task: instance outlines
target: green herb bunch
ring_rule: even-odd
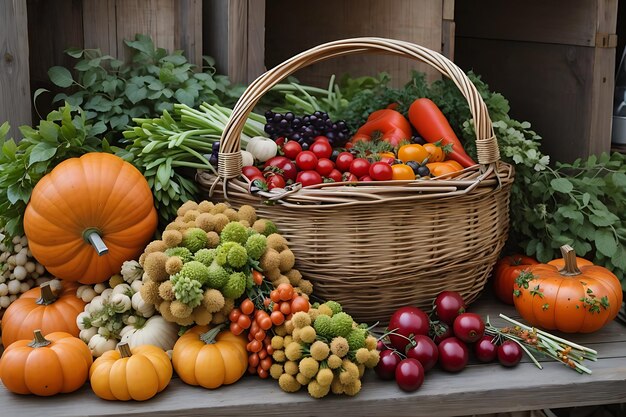
[[[102,123],[106,128],[108,140],[121,138],[121,133],[134,118],[156,117],[165,110],[172,111],[174,103],[181,103],[192,107],[204,102],[232,105],[243,90],[231,87],[227,76],[215,74],[214,59],[205,56],[203,72],[194,72],[194,66],[188,62],[182,51],[176,51],[170,54],[163,48],[156,48],[151,38],[145,35],[136,35],[136,39],[124,41],[132,53],[131,62],[127,64],[109,55],[103,55],[99,49],[68,49],[65,53],[79,60],[74,67],[75,79],[69,69],[60,66],[50,67],[48,74],[52,82],[65,90],[54,97],[54,101],[67,101],[75,108],[79,106],[85,110],[86,119],[95,124]]]
[[[45,120],[41,120],[36,128],[21,125],[20,129],[23,139],[17,143],[12,139],[5,138],[10,127],[7,122],[0,126],[0,228],[6,231],[5,243],[10,244],[11,237],[23,235],[23,215],[33,189],[37,182],[63,160],[92,152],[111,151],[106,140],[100,140],[97,136],[103,133],[102,125],[91,125],[87,120],[85,113],[72,111],[71,107],[68,104],[48,114]]]

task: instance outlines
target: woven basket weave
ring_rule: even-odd
[[[296,255],[296,267],[314,283],[317,296],[340,302],[346,311],[360,321],[385,323],[396,308],[405,305],[415,305],[427,309],[439,292],[445,289],[459,291],[469,304],[480,294],[506,240],[508,229],[509,196],[514,174],[512,166],[499,161],[499,150],[485,104],[471,82],[457,66],[438,53],[408,42],[378,38],[354,38],[320,45],[293,57],[263,74],[250,84],[236,105],[222,135],[217,176],[205,171],[199,171],[196,178],[200,186],[214,199],[226,199],[234,206],[249,204],[256,207],[260,216],[274,221]],[[419,179],[414,181],[391,181],[383,183],[323,184],[302,188],[298,184],[281,193],[250,193],[250,183],[241,174],[240,135],[248,115],[262,96],[274,85],[301,68],[322,60],[343,55],[372,52],[398,55],[422,61],[432,66],[454,81],[467,100],[474,120],[479,164],[452,178]]]

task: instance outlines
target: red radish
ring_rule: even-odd
[[[396,367],[400,363],[401,359],[400,355],[394,350],[388,349],[381,352],[379,361],[375,368],[375,371],[379,378],[385,380],[390,380],[394,379]]]
[[[397,385],[404,391],[411,392],[420,388],[424,381],[424,369],[421,363],[416,359],[412,358],[408,358],[401,361],[397,366],[395,370],[395,377]]]
[[[416,307],[410,306],[400,308],[394,312],[389,321],[388,330],[392,331],[389,338],[392,345],[401,352],[404,352],[409,342],[409,337],[416,335],[428,335],[430,325],[428,317],[423,311]]]
[[[459,293],[454,291],[442,291],[436,298],[434,304],[437,317],[443,322],[449,325],[452,325],[456,317],[460,314],[464,313],[466,309],[466,306],[464,301]]]
[[[406,354],[408,358],[413,358],[418,360],[422,365],[425,372],[426,372],[433,368],[437,363],[439,354],[438,352],[438,348],[434,341],[427,336],[421,335],[416,335],[413,342],[407,346]]]
[[[439,363],[443,369],[449,372],[458,372],[465,368],[469,359],[468,349],[464,342],[455,337],[444,339],[438,346],[439,354]]]
[[[517,365],[521,360],[523,353],[521,347],[515,342],[511,340],[507,340],[498,347],[497,354],[499,362],[504,366],[508,367],[512,367]]]
[[[463,313],[454,320],[453,331],[456,337],[467,343],[474,343],[484,335],[485,325],[483,319],[478,314],[472,313]]]
[[[497,356],[498,352],[498,346],[493,343],[493,336],[485,335],[476,342],[474,346],[474,353],[477,359],[481,362],[485,362],[485,363],[494,361]]]

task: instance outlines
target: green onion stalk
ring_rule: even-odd
[[[128,144],[124,149],[120,149],[116,154],[135,165],[143,173],[153,193],[161,224],[167,224],[175,218],[178,207],[187,200],[199,200],[199,191],[194,179],[196,170],[208,170],[216,173],[215,167],[210,163],[213,144],[219,140],[232,112],[231,109],[214,104],[203,103],[196,109],[183,104],[175,104],[173,114],[165,110],[160,118],[133,118],[135,126],[123,132],[124,137]],[[241,145],[244,150],[251,136],[264,136],[264,117],[252,112],[248,117],[241,138]]]

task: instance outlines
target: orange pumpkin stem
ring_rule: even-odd
[[[100,257],[105,254],[108,253],[108,248],[102,239],[100,234],[101,232],[94,228],[89,228],[83,232],[83,236],[85,240],[89,242],[94,248]]]
[[[57,296],[53,292],[49,282],[47,282],[40,285],[41,297],[35,302],[39,305],[49,305],[53,303],[57,300]]]
[[[51,344],[51,342],[44,337],[41,332],[41,330],[34,330],[34,339],[27,345],[30,347],[34,348],[38,348],[47,346]]]
[[[128,343],[121,343],[118,345],[118,349],[120,353],[122,358],[132,357],[132,353]]]
[[[580,275],[581,272],[577,265],[576,256],[575,250],[571,246],[567,245],[564,245],[560,247],[565,264],[564,268],[559,271],[562,275],[567,276],[571,276]]]
[[[221,324],[200,335],[200,339],[206,344],[215,344],[217,335],[218,335],[224,326],[225,325]]]

